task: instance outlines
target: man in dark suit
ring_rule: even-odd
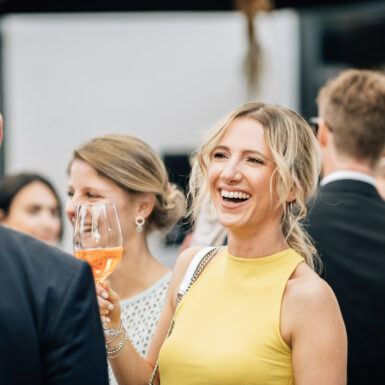
[[[92,273],[87,264],[57,249],[25,235],[0,226],[0,384],[5,385],[46,385],[50,384],[61,385],[107,385],[108,379],[104,339],[98,310]],[[0,114],[0,143],[2,135],[2,120]]]
[[[305,223],[305,227],[315,242],[324,266],[323,275],[336,294],[345,321],[348,337],[348,385],[384,385],[383,366],[385,362],[385,203],[375,188],[374,172],[375,167],[385,149],[385,76],[371,71],[355,70],[348,70],[331,80],[321,89],[317,99],[320,117],[319,122],[318,138],[323,154],[323,175],[317,197],[309,206],[309,213]]]

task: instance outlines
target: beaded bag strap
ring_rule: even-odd
[[[173,317],[171,322],[165,340],[171,335],[174,326],[175,313],[183,297],[196,281],[208,263],[216,253],[219,247],[210,247],[203,249],[195,255],[188,268],[180,286],[177,295],[177,301],[176,306]],[[154,385],[153,381],[156,375],[158,368],[158,361],[157,361],[150,380],[148,385]],[[190,280],[187,278],[191,276]]]

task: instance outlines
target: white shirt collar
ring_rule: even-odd
[[[329,174],[321,180],[320,185],[323,186],[333,181],[345,179],[356,180],[368,183],[374,186],[375,186],[375,180],[372,176],[360,172],[344,170],[340,170],[342,171],[335,171]]]

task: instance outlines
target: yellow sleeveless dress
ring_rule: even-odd
[[[287,281],[299,263],[304,259],[291,248],[266,257],[253,259],[245,259],[232,256],[225,249],[207,268],[183,298],[176,312],[174,330],[161,349],[159,357],[159,366],[161,385],[294,385],[290,346],[285,343],[280,334],[280,314],[282,297]]]

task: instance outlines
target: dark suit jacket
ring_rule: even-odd
[[[0,385],[31,385],[50,384],[83,385],[108,384],[108,379],[104,339],[96,299],[92,273],[87,264],[59,250],[27,236],[0,226]]]
[[[348,337],[348,385],[383,385],[385,381],[384,371],[385,357],[385,202],[379,195],[374,186],[364,182],[353,180],[340,180],[331,182],[320,188],[314,203],[309,206],[309,213],[304,225],[314,240],[323,262],[324,268],[323,276],[333,289],[339,302],[346,326]]]

